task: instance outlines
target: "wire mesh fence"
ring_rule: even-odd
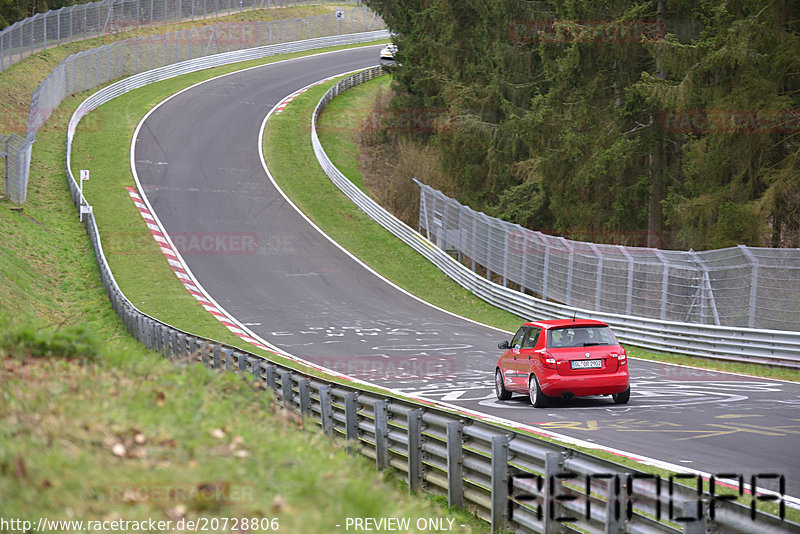
[[[332,3],[324,0],[103,0],[103,1],[71,6],[38,14],[18,22],[0,31],[0,72],[38,51],[72,41],[96,37],[169,22],[200,19],[234,13],[247,10]],[[361,4],[360,0],[338,0],[338,4]]]
[[[419,182],[421,191],[419,229],[439,247],[453,254],[472,270],[545,300],[561,303],[568,306],[601,312],[687,323],[778,330],[797,330],[800,323],[800,249],[769,249],[742,246],[710,251],[677,251],[576,241],[540,233],[475,211]]]
[[[118,78],[198,58],[248,49],[258,50],[271,45],[334,36],[368,32],[386,29],[383,20],[367,8],[357,6],[326,14],[302,18],[264,21],[225,23],[150,36],[123,40],[71,55],[62,61],[40,84],[32,94],[24,142],[13,141],[5,160],[12,163],[14,175],[13,189],[6,180],[6,193],[13,202],[24,203],[26,194],[31,150],[37,134],[53,112],[67,96],[93,88]],[[260,57],[256,51],[252,57]]]

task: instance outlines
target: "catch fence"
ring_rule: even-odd
[[[651,318],[663,321],[746,328],[797,331],[800,324],[800,249],[759,248],[743,246],[698,252],[603,244],[571,240],[530,230],[471,209],[418,181],[421,191],[419,229],[433,242],[476,272],[544,300],[604,313]]]
[[[280,20],[226,23],[119,41],[71,55],[62,61],[40,84],[32,95],[29,110],[24,143],[10,145],[8,161],[16,162],[14,189],[5,188],[11,202],[24,203],[29,177],[29,166],[32,148],[37,134],[50,116],[66,97],[99,86],[115,79],[194,59],[246,50],[253,59],[263,57],[262,51],[275,44],[304,41],[340,35],[360,34],[386,29],[382,19],[366,7],[349,7],[340,12],[301,18]]]
[[[30,55],[47,48],[74,41],[100,37],[160,24],[228,15],[246,10],[304,6],[330,3],[362,5],[360,0],[339,0],[335,3],[322,0],[104,0],[102,1],[69,6],[34,15],[7,27],[0,31],[0,72]]]

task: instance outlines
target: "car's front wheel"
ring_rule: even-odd
[[[512,395],[511,392],[506,389],[504,385],[504,381],[501,370],[497,368],[495,376],[495,389],[496,395],[499,400],[506,400],[510,399]]]
[[[630,397],[630,387],[624,391],[620,393],[612,394],[612,397],[616,405],[617,404],[628,404]]]
[[[537,408],[546,407],[549,403],[549,399],[542,391],[537,380],[536,376],[532,374],[530,378],[529,387],[529,394],[532,405]]]

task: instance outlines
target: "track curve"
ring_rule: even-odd
[[[500,331],[442,312],[400,291],[364,268],[308,224],[270,183],[261,164],[257,139],[265,114],[285,96],[321,78],[376,64],[379,47],[374,46],[311,56],[252,69],[197,85],[164,103],[144,121],[135,141],[134,164],[145,195],[171,236],[209,237],[218,248],[183,256],[196,277],[219,304],[259,336],[292,354],[349,375],[414,395],[471,409],[579,439],[711,473],[783,473],[789,494],[800,495],[800,468],[793,456],[800,443],[800,384],[698,370],[639,360],[630,360],[633,396],[629,405],[616,407],[606,398],[572,400],[544,410],[533,409],[523,396],[500,404],[491,390],[493,366],[497,356],[496,342],[508,336]],[[241,254],[230,245],[243,239],[255,240],[256,246]]]

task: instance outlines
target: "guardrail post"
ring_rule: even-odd
[[[546,453],[545,460],[545,482],[544,507],[544,534],[557,534],[561,531],[562,511],[563,510],[559,503],[559,497],[563,495],[564,461],[564,454],[557,452]]]
[[[157,329],[159,336],[159,351],[164,357],[169,358],[169,329],[164,325],[159,324]]]
[[[250,364],[250,372],[253,378],[257,379],[261,379],[262,365],[261,360],[257,358],[249,358]]]
[[[153,339],[153,347],[155,352],[162,354],[161,326],[161,325],[153,321],[152,325]]]
[[[298,381],[298,389],[300,401],[300,411],[301,415],[304,420],[311,415],[310,385],[310,380],[307,378],[300,378]]]
[[[143,344],[147,345],[146,340],[144,324],[145,324],[145,318],[140,314],[136,316],[136,327],[135,325],[136,331],[135,336],[138,341]]]
[[[615,534],[619,532],[624,532],[624,519],[622,502],[620,500],[620,476],[615,476],[608,480],[608,485],[606,499],[606,518],[604,534]]]
[[[245,374],[247,370],[247,359],[246,354],[237,351],[236,356],[238,370],[241,374]]]
[[[197,351],[197,340],[194,336],[190,336],[188,339],[188,356],[193,356]]]
[[[273,365],[266,365],[265,367],[266,377],[268,389],[272,390],[273,392],[277,392],[276,371],[276,367]]]
[[[159,350],[158,344],[158,340],[157,323],[153,320],[148,320],[148,331],[150,342],[150,349],[156,352]]]
[[[358,441],[358,405],[357,403],[358,393],[354,392],[350,392],[345,395],[345,436],[347,441],[351,443]],[[347,449],[347,453],[350,454],[357,452],[357,447],[348,443]]]
[[[286,370],[279,373],[281,381],[281,393],[283,400],[283,404],[285,409],[291,409],[293,402],[292,375],[290,371]]]
[[[492,503],[491,510],[491,529],[493,533],[506,530],[507,524],[508,500],[508,478],[509,474],[508,461],[508,451],[509,437],[506,435],[492,436],[491,452],[492,450],[491,465],[492,472],[491,477],[491,499]]]
[[[198,339],[197,345],[198,349],[198,355],[200,363],[206,366],[210,366],[210,359],[208,358],[209,352],[209,345],[204,341]]]
[[[178,337],[179,333],[174,330],[170,330],[170,340],[171,344],[170,359],[172,360],[178,357],[179,352],[179,348],[178,344],[179,340]]]
[[[413,493],[420,491],[422,486],[422,458],[421,409],[412,409],[407,412],[408,426],[408,483],[410,492]]]
[[[182,357],[186,355],[188,350],[187,341],[188,341],[186,335],[181,332],[176,332],[176,358]]]
[[[229,348],[225,348],[221,350],[221,351],[224,362],[224,366],[223,367],[226,371],[230,370],[233,365],[233,350]]]
[[[446,428],[447,444],[447,465],[448,487],[448,505],[452,507],[455,506],[463,506],[464,502],[462,465],[463,461],[463,423],[460,421],[447,422]]]
[[[705,502],[701,500],[687,500],[682,502],[680,508],[681,514],[676,520],[683,525],[682,532],[685,534],[704,534],[707,532],[706,517],[706,509]]]
[[[322,385],[319,390],[321,414],[321,423],[323,431],[328,437],[333,436],[333,412],[331,390],[331,385]]]
[[[375,437],[376,459],[376,465],[378,470],[383,470],[388,468],[388,425],[387,404],[387,400],[379,400],[374,403],[375,419]]]
[[[220,347],[217,345],[215,345],[212,350],[213,360],[213,369],[219,370],[221,366],[222,356]]]

